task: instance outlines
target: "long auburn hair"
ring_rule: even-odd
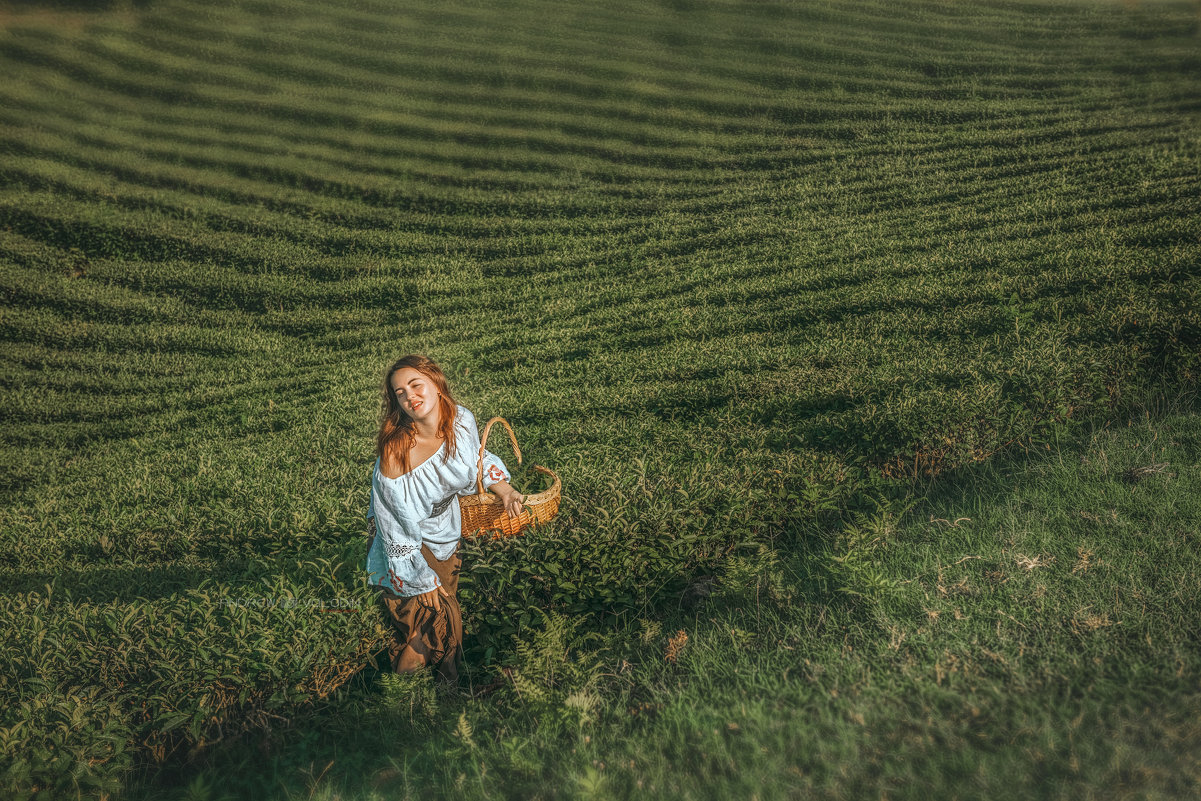
[[[434,384],[439,394],[439,418],[438,432],[445,444],[442,456],[443,464],[456,449],[455,422],[457,405],[449,390],[445,374],[433,360],[425,356],[412,354],[402,357],[390,366],[385,374],[382,387],[382,411],[380,427],[377,437],[377,456],[384,462],[390,455],[400,462],[402,473],[410,472],[409,452],[414,443],[415,433],[414,422],[402,409],[391,384],[391,379],[396,372],[407,367],[415,369]]]

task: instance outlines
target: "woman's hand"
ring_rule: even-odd
[[[489,488],[502,500],[506,512],[510,518],[516,518],[522,513],[523,509],[524,498],[523,494],[517,491],[506,481],[501,480],[495,483]]]
[[[494,492],[504,505],[504,512],[512,518],[516,518],[521,512],[521,504],[525,502],[525,496],[516,491],[508,482],[497,482],[491,485],[489,489]]]
[[[427,608],[432,608],[436,613],[440,611],[440,601],[439,596],[449,598],[447,591],[442,586],[438,586],[434,589],[416,596],[421,606]]]
[[[505,505],[506,511],[511,518],[517,518],[523,511],[524,495],[515,491],[505,501]]]

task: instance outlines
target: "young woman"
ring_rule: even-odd
[[[383,387],[383,415],[377,439],[377,461],[373,470],[368,523],[371,539],[365,564],[395,631],[389,654],[396,672],[414,671],[433,664],[441,678],[454,683],[462,660],[462,622],[456,594],[461,559],[456,551],[462,533],[458,496],[475,494],[480,437],[473,413],[455,403],[442,370],[429,358],[412,354],[395,362],[386,372]],[[511,517],[520,514],[524,497],[509,485],[510,474],[502,461],[490,452],[484,452],[483,484],[502,499]]]

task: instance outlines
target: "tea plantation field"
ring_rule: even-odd
[[[402,793],[554,798],[639,792],[652,777],[607,780],[601,709],[653,709],[669,688],[654,677],[628,698],[595,677],[638,664],[634,644],[674,670],[688,654],[686,612],[709,603],[720,620],[748,586],[802,607],[800,629],[733,626],[731,647],[794,660],[780,698],[834,670],[910,665],[907,682],[861,686],[945,701],[966,681],[987,737],[949,735],[914,707],[894,708],[893,738],[865,744],[831,723],[822,780],[779,786],[761,797],[924,797],[930,775],[878,768],[886,743],[921,743],[912,754],[962,779],[960,798],[1006,791],[1006,772],[1033,774],[1072,736],[1073,700],[1105,687],[1098,726],[1117,750],[1155,742],[1167,768],[1092,753],[1062,762],[1048,793],[1169,797],[1198,787],[1196,729],[1143,726],[1162,710],[1201,709],[1195,554],[1196,509],[1184,491],[1194,434],[1123,440],[1130,487],[1159,487],[1154,499],[1061,506],[1099,531],[1153,507],[1158,513],[1112,541],[1128,567],[1074,607],[1073,565],[1102,547],[1057,528],[1059,583],[1032,580],[1054,549],[1015,544],[1004,528],[928,530],[931,552],[898,561],[880,543],[960,502],[932,500],[1030,452],[1096,460],[1094,434],[1164,397],[1187,398],[1201,375],[1201,15],[1196,2],[1025,1],[627,2],[293,0],[95,2],[0,6],[0,626],[0,795],[118,796],[163,767],[304,732],[306,718],[375,703],[373,715],[423,715],[447,759],[473,765],[436,783],[429,762],[404,763]],[[512,543],[467,543],[463,597],[472,669],[462,692],[499,682],[477,710],[374,670],[386,633],[361,569],[380,376],[390,360],[415,351],[442,361],[458,399],[478,415],[509,418],[529,455],[562,476],[564,507],[551,526]],[[684,730],[650,726],[647,741],[663,747],[656,792],[680,798],[755,792],[735,762],[708,763],[712,749],[669,749]],[[913,596],[919,586],[939,599],[970,596],[1006,627],[1013,652],[988,644],[986,625],[946,641],[904,625],[973,612]],[[1147,630],[1098,600],[1132,587],[1164,614]],[[737,671],[705,698],[725,709],[757,685]],[[1021,555],[1022,593],[1002,602],[979,587],[1001,583]],[[799,656],[800,640],[829,636],[824,609],[845,637]],[[949,576],[933,567],[980,555],[980,575]],[[818,711],[864,725],[866,710],[837,701]],[[1194,432],[1182,405],[1160,406],[1170,430]],[[1056,615],[1023,622],[1015,612],[1045,596]],[[563,656],[588,649],[611,655],[603,670]],[[769,767],[813,777],[812,765],[786,755]],[[554,763],[530,756],[548,742],[566,743]],[[994,774],[973,774],[983,752],[997,755]],[[1022,715],[988,708],[1020,693]],[[1117,770],[1079,777],[1079,760]],[[552,727],[521,733],[522,714]]]

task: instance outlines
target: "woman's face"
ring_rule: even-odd
[[[391,387],[403,412],[415,421],[436,423],[438,419],[438,400],[440,395],[435,385],[427,376],[413,368],[405,367],[395,372],[391,378]]]

